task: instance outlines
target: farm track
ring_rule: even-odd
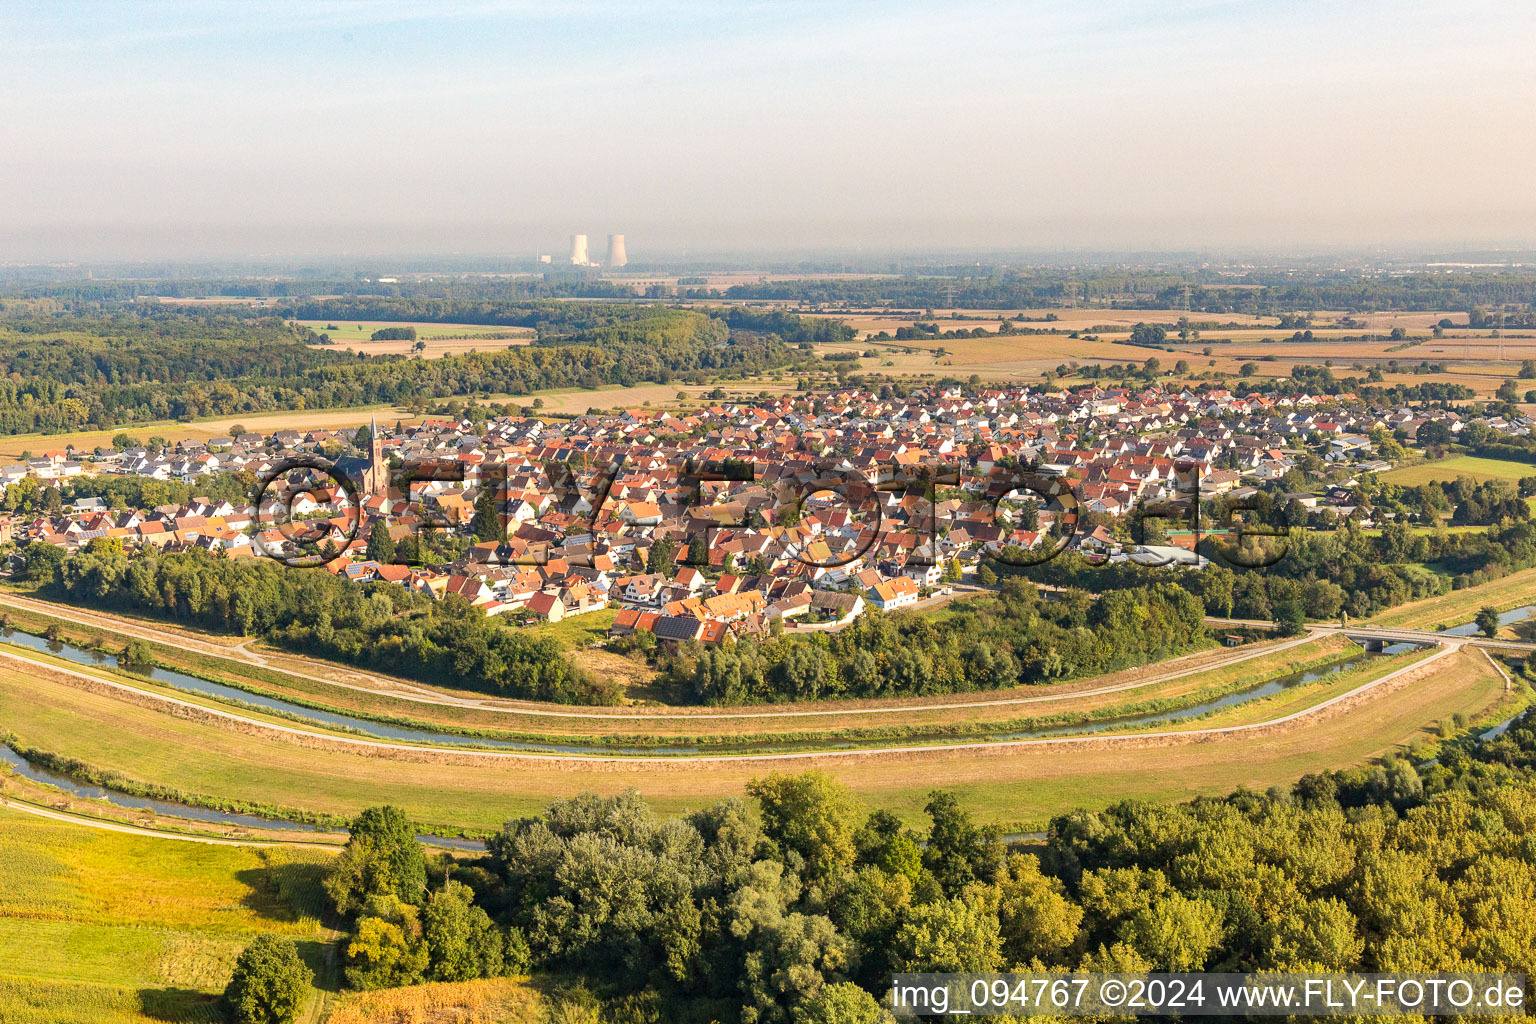
[[[819,718],[869,714],[888,715],[1027,705],[1131,691],[1230,666],[1275,653],[1315,640],[1321,631],[1277,643],[1236,650],[1230,655],[1193,666],[1107,686],[1060,689],[1045,694],[929,702],[897,699],[853,702],[829,702],[813,708],[779,704],[722,711],[677,707],[662,711],[592,711],[493,698],[460,697],[373,673],[338,666],[337,670],[367,683],[351,682],[294,670],[285,664],[297,657],[284,654],[261,654],[249,649],[252,639],[228,646],[163,630],[130,619],[8,593],[0,593],[0,606],[61,618],[149,641],[200,656],[234,661],[323,685],[420,704],[524,716],[581,720],[622,721],[737,720],[791,718]],[[1204,651],[1169,660],[1168,665],[1216,653]]]
[[[47,664],[9,652],[0,652],[0,659],[62,677],[66,684],[186,718],[311,747],[356,752],[377,757],[441,763],[531,762],[628,767],[639,764],[684,768],[690,765],[753,762],[796,762],[892,755],[929,755],[963,751],[1069,748],[1084,745],[1095,747],[1135,747],[1149,744],[1199,742],[1213,737],[1274,729],[1357,700],[1372,690],[1420,670],[1462,649],[1460,643],[1448,643],[1431,655],[1339,695],[1274,720],[1214,728],[941,744],[874,746],[853,749],[717,755],[679,755],[664,757],[537,753],[463,748],[453,750],[418,744],[380,742],[263,721],[188,700],[143,690],[105,677]]]

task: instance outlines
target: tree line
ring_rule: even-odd
[[[1169,582],[1116,592],[1094,602],[1082,591],[1061,594],[1061,600],[1043,601],[1033,585],[1019,578],[1005,581],[994,598],[956,602],[948,619],[934,620],[906,610],[887,614],[871,607],[841,631],[802,637],[745,638],[712,649],[690,644],[662,657],[663,681],[675,700],[719,704],[969,692],[1097,674],[1172,656],[1208,642],[1202,606],[1189,592]]]
[[[571,664],[556,641],[493,620],[454,594],[436,600],[394,583],[353,584],[319,568],[288,568],[264,558],[232,560],[197,549],[179,553],[144,552],[131,557],[123,553],[120,543],[102,538],[67,559],[32,557],[60,551],[49,544],[28,546],[28,576],[67,600],[172,618],[222,632],[258,636],[278,646],[433,684],[532,700],[587,704],[616,702],[615,685]]]
[[[583,303],[574,311],[540,310],[539,338],[533,345],[426,360],[397,355],[347,354],[304,344],[305,334],[270,316],[234,317],[150,311],[106,317],[71,316],[0,321],[0,433],[55,432],[166,419],[184,419],[278,409],[331,408],[493,392],[525,393],[548,388],[581,388],[744,375],[789,365],[793,355],[778,337],[732,331],[724,321],[700,313],[653,307],[590,307]]]

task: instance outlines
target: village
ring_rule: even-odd
[[[955,386],[896,395],[854,391],[795,395],[672,411],[641,409],[569,418],[496,417],[481,423],[437,418],[388,430],[247,433],[149,447],[50,452],[0,470],[9,515],[0,521],[0,544],[41,541],[73,552],[103,537],[131,551],[206,549],[230,558],[314,556],[327,571],[356,583],[394,583],[436,598],[455,597],[514,624],[556,623],[594,612],[613,611],[609,635],[709,643],[786,628],[838,629],[871,607],[886,611],[945,601],[952,592],[994,581],[985,560],[1072,549],[1102,560],[1202,567],[1195,530],[1170,529],[1153,543],[1129,529],[1137,506],[1191,507],[1215,496],[1237,501],[1263,490],[1330,525],[1349,518],[1371,527],[1370,511],[1354,507],[1351,488],[1362,475],[1390,471],[1427,422],[1452,438],[1470,425],[1512,435],[1530,434],[1531,420],[1471,419],[1445,407],[1381,409],[1343,396],[1115,389],[966,388]],[[82,480],[115,476],[201,487],[227,495],[147,508],[116,507],[100,494],[62,499]],[[230,496],[230,473],[268,482],[259,497]],[[295,465],[334,455],[330,477]],[[861,481],[864,493],[851,495],[841,480]]]

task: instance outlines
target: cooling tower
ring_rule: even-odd
[[[627,257],[625,249],[625,239],[623,234],[609,234],[608,239],[608,244],[606,264],[609,268],[621,268],[627,264]]]
[[[586,234],[573,234],[571,238],[571,248],[570,261],[572,265],[583,266],[589,265],[588,248],[588,240]]]

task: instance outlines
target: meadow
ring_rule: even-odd
[[[1517,572],[1474,588],[1456,591],[1440,597],[1434,597],[1404,604],[1372,618],[1373,623],[1384,626],[1425,629],[1437,629],[1470,621],[1483,606],[1502,611],[1536,602],[1536,567]]]
[[[0,808],[0,1019],[10,1024],[94,1024],[152,1020],[197,1022],[218,1020],[213,1001],[224,986],[236,955],[257,933],[270,932],[292,937],[324,983],[324,949],[335,935],[323,922],[324,905],[319,880],[330,855],[324,851],[230,847],[125,835],[40,819]]]
[[[1524,462],[1467,456],[1457,456],[1450,458],[1394,470],[1381,474],[1382,480],[1404,486],[1415,486],[1420,484],[1454,480],[1465,475],[1479,483],[1493,479],[1515,481],[1528,477],[1536,477],[1536,465]]]
[[[479,697],[422,687],[312,659],[280,659],[263,651],[259,665],[234,656],[257,657],[252,651],[217,654],[150,640],[156,664],[210,680],[313,707],[413,727],[534,740],[656,744],[670,742],[769,744],[797,738],[836,742],[857,736],[963,735],[1021,727],[1020,715],[1105,714],[1127,705],[1157,702],[1161,710],[1205,692],[1247,685],[1329,661],[1352,649],[1343,638],[1258,643],[1238,650],[1218,648],[1099,676],[1058,683],[1021,685],[1005,689],[917,697],[805,702],[730,708],[649,704],[585,709]],[[107,630],[155,637],[157,632],[114,617],[29,600],[24,606],[2,602],[12,626],[38,634],[52,628],[60,639],[88,647],[109,647]],[[594,668],[645,671],[644,664],[614,653],[574,646],[596,634],[586,621],[604,616],[596,613],[536,630],[567,630],[553,635],[572,644],[568,657],[602,656]],[[174,642],[185,643],[205,634],[182,629]],[[39,614],[40,604],[57,614]]]

